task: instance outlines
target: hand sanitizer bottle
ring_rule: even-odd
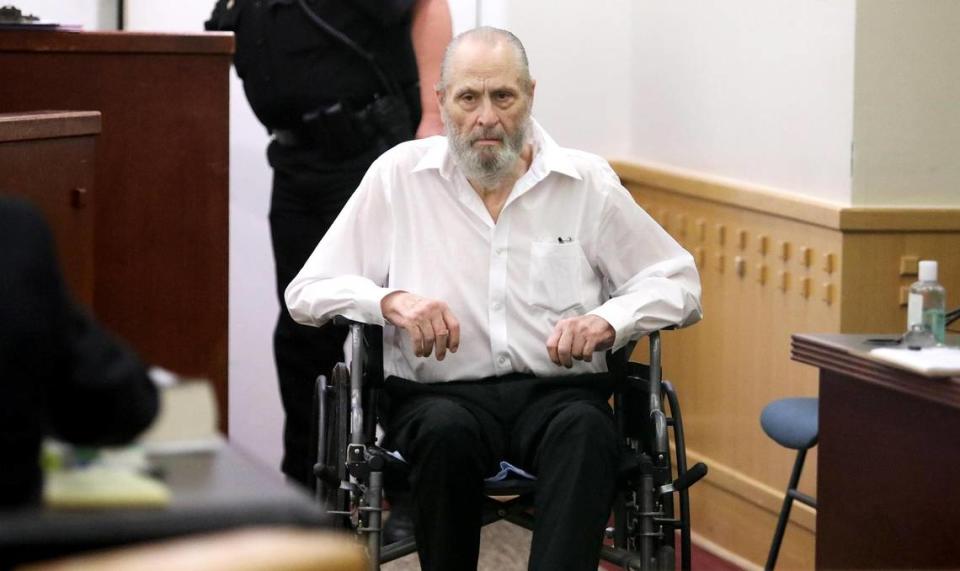
[[[907,346],[912,349],[922,348],[944,343],[945,337],[945,290],[937,281],[938,267],[936,261],[920,261],[919,266],[919,280],[910,287],[908,302],[908,330],[905,340]]]

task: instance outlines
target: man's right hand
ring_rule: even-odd
[[[459,346],[460,328],[459,323],[447,305],[441,301],[425,298],[403,291],[389,293],[381,301],[381,310],[386,320],[393,325],[407,331],[411,338],[415,355],[419,357],[429,357],[435,349],[437,361],[443,361],[448,350],[453,353],[457,352]]]

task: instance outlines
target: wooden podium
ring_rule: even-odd
[[[192,35],[0,30],[0,113],[46,110],[100,111],[103,125],[97,141],[94,174],[96,197],[93,202],[93,311],[101,322],[130,342],[150,362],[186,375],[209,378],[215,385],[220,407],[221,429],[227,427],[227,401],[229,69],[234,42],[231,34],[196,34]],[[43,168],[54,170],[71,167],[51,160]]]
[[[867,342],[869,335],[793,335],[792,359],[820,367],[819,443],[817,483],[816,564],[818,569],[960,569],[960,492],[960,378],[929,378],[887,365],[866,356],[874,346]],[[960,338],[953,336],[947,340],[952,345],[960,344]]]

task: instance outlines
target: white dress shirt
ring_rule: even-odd
[[[571,370],[550,361],[545,342],[559,319],[589,313],[603,317],[616,331],[615,349],[648,332],[674,324],[688,325],[701,319],[699,276],[692,257],[637,205],[606,161],[588,153],[559,147],[535,121],[532,130],[534,153],[530,168],[515,184],[495,222],[449,153],[445,136],[405,142],[384,154],[373,164],[350,200],[284,294],[291,316],[299,323],[320,326],[338,314],[363,323],[384,325],[384,373],[424,382],[485,378],[516,372],[545,376],[606,371],[604,358],[575,362]],[[458,353],[448,353],[444,361],[415,356],[409,335],[385,322],[380,304],[384,295],[400,290],[446,302],[462,326]]]

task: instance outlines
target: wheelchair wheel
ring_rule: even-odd
[[[350,509],[350,492],[341,485],[348,480],[346,465],[346,452],[349,436],[348,432],[349,412],[349,372],[344,364],[340,363],[335,366],[330,383],[321,382],[317,389],[318,419],[318,463],[315,470],[317,478],[317,498],[328,512],[335,515],[334,526],[341,528],[351,527]]]

